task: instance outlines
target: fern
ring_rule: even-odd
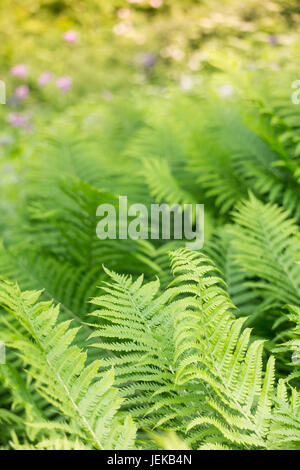
[[[234,307],[222,286],[222,282],[208,258],[186,250],[179,250],[171,255],[175,284],[160,295],[157,282],[141,286],[142,278],[134,282],[129,278],[110,273],[113,283],[103,286],[105,294],[92,302],[103,307],[92,314],[101,322],[92,337],[101,339],[93,345],[116,353],[105,361],[104,371],[113,365],[116,371],[116,380],[127,399],[126,403],[138,418],[141,426],[157,426],[178,431],[187,437],[189,444],[207,447],[216,440],[221,446],[231,448],[269,448],[268,441],[272,416],[275,373],[274,358],[270,357],[264,372],[262,357],[263,344],[262,340],[250,341],[250,328],[243,329],[244,318],[236,319],[231,311]],[[143,414],[148,416],[147,420],[142,419]]]
[[[297,228],[286,212],[274,205],[264,205],[250,195],[250,200],[240,204],[234,214],[234,219],[238,227],[234,232],[235,236],[236,260],[241,267],[250,274],[257,276],[259,280],[252,285],[272,298],[284,303],[298,304],[299,300],[300,271],[299,269]]]
[[[134,439],[135,427],[130,417],[122,418],[117,413],[122,400],[113,386],[114,377],[111,369],[101,380],[98,375],[99,361],[95,361],[85,368],[86,354],[76,346],[72,344],[77,332],[76,328],[69,328],[70,322],[57,323],[59,309],[48,302],[38,302],[39,292],[28,291],[22,292],[13,284],[6,282],[2,282],[0,288],[0,301],[18,321],[23,329],[17,331],[10,329],[3,336],[8,346],[15,348],[28,368],[27,372],[35,384],[36,389],[40,395],[64,417],[63,421],[56,420],[49,423],[45,420],[34,422],[39,431],[51,429],[65,432],[80,439],[88,445],[97,449],[112,448],[130,448]]]
[[[167,301],[171,294],[169,291],[159,294],[159,280],[142,285],[143,277],[139,277],[134,283],[131,279],[106,270],[114,282],[103,285],[104,295],[93,299],[92,303],[102,308],[90,314],[98,320],[97,330],[91,336],[101,340],[93,346],[115,353],[112,357],[103,360],[104,369],[114,368],[116,376],[116,382],[127,399],[127,406],[131,406],[132,413],[141,417],[147,413],[154,401],[152,395],[156,392],[158,387],[169,383],[172,372],[171,367],[173,352],[173,347],[170,335],[172,331],[172,318],[168,311]],[[161,415],[154,417],[150,422],[155,422]]]
[[[179,322],[176,334],[178,369],[176,380],[180,383],[186,383],[197,379],[204,382],[214,393],[207,398],[207,402],[218,416],[203,416],[194,418],[188,425],[188,430],[205,425],[215,428],[222,437],[220,442],[225,445],[241,445],[247,447],[266,447],[265,441],[268,428],[268,421],[272,403],[271,398],[274,380],[274,358],[269,359],[264,378],[262,376],[262,341],[254,341],[249,345],[249,328],[242,331],[243,319],[235,319],[230,311],[233,306],[223,290],[219,285],[220,281],[206,258],[180,250],[172,256],[173,272],[178,275],[175,281],[179,285],[178,294],[184,293],[188,308]]]
[[[5,189],[1,227],[0,272],[6,280],[0,282],[0,340],[6,343],[6,363],[0,369],[0,446],[12,449],[171,449],[299,449],[299,365],[291,360],[293,344],[299,337],[299,162],[298,113],[281,94],[262,93],[267,80],[255,74],[235,71],[238,93],[225,101],[211,91],[212,83],[184,95],[171,90],[168,99],[155,96],[96,104],[87,103],[70,106],[65,116],[53,117],[51,127],[41,121],[38,125],[44,139],[25,138],[30,150],[21,153],[18,162],[19,179],[17,198]],[[103,201],[117,205],[121,195],[127,195],[129,203],[142,203],[149,208],[151,203],[183,204],[188,203],[205,204],[205,245],[202,252],[187,251],[180,240],[98,240],[96,209]],[[253,83],[257,85],[243,91],[243,83]]]

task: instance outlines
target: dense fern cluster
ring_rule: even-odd
[[[272,95],[268,101],[243,98],[239,96],[225,99],[201,95],[150,97],[137,105],[119,102],[101,106],[85,104],[75,107],[43,129],[44,138],[32,146],[32,155],[24,157],[19,174],[18,199],[12,215],[8,200],[1,230],[3,239],[0,254],[1,341],[6,345],[6,364],[0,366],[0,439],[2,448],[24,449],[149,449],[175,446],[194,449],[300,449],[300,418],[299,369],[296,346],[300,339],[300,238],[299,233],[300,203],[297,108],[282,98],[280,104]],[[99,240],[96,235],[98,204],[117,201],[119,195],[126,195],[130,203],[205,203],[205,245],[201,252],[188,251],[181,240]]]

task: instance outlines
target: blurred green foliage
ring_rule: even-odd
[[[300,21],[297,0],[276,0],[263,2],[256,0],[241,2],[237,0],[122,0],[1,0],[0,5],[0,79],[6,81],[7,103],[0,106],[0,190],[4,195],[1,204],[10,207],[19,196],[18,183],[21,173],[31,159],[40,158],[38,147],[45,133],[59,118],[63,128],[71,124],[66,121],[76,119],[76,113],[84,114],[86,125],[93,120],[94,109],[107,103],[117,109],[120,99],[138,103],[144,108],[153,106],[152,96],[166,97],[171,89],[176,88],[185,93],[205,94],[208,90],[213,94],[230,95],[232,87],[241,88],[248,99],[263,100],[281,94],[289,96],[291,81],[296,75],[299,53],[298,28]],[[70,90],[63,94],[57,85],[57,79],[67,76],[72,82]],[[12,76],[12,68],[23,63],[27,68],[26,77]],[[78,38],[74,43],[64,40],[64,34],[68,31],[74,31]],[[51,73],[50,82],[42,86],[38,80],[44,72]],[[19,86],[28,87],[28,96],[17,98]],[[288,79],[283,83],[283,75],[280,71],[289,69]],[[130,135],[130,123],[121,131]],[[122,141],[122,136],[117,136],[116,142]],[[267,113],[270,105],[266,102]]]

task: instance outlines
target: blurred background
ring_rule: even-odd
[[[300,10],[298,0],[221,0],[0,0],[0,79],[6,83],[6,105],[0,105],[0,189],[10,192],[8,199],[13,199],[17,182],[27,157],[37,154],[36,144],[42,140],[43,132],[50,129],[54,121],[61,119],[63,127],[70,124],[69,116],[85,115],[85,125],[92,121],[95,107],[107,104],[112,107],[121,100],[133,100],[137,106],[148,96],[168,96],[169,91],[175,89],[184,94],[202,93],[208,85],[220,96],[225,98],[232,94],[233,86],[222,74],[229,72],[236,82],[235,86],[245,79],[243,73],[262,72],[261,76],[268,77],[269,83],[265,90],[279,88],[277,73],[290,68],[296,80],[298,67]]]
[[[90,97],[95,100],[110,100],[116,95],[129,94],[139,88],[148,93],[155,93],[173,83],[187,91],[199,83],[203,74],[211,72],[214,66],[212,59],[215,52],[223,54],[228,50],[243,61],[245,67],[278,69],[297,56],[298,46],[297,41],[300,19],[299,2],[295,0],[247,0],[242,2],[238,0],[151,0],[2,0],[0,7],[0,78],[7,83],[7,99],[9,107],[16,108],[20,105],[63,107],[75,101]]]

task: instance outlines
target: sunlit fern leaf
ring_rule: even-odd
[[[60,308],[53,306],[52,302],[38,302],[40,292],[30,291],[21,292],[16,285],[2,280],[0,286],[0,302],[22,326],[22,330],[18,331],[8,329],[3,336],[7,346],[17,349],[27,367],[27,372],[34,382],[37,392],[63,415],[66,425],[54,421],[50,423],[53,429],[67,429],[73,438],[77,438],[97,449],[111,448],[129,448],[133,445],[135,433],[135,426],[130,418],[124,418],[117,413],[122,401],[113,385],[114,377],[113,371],[109,370],[105,375],[100,378],[98,372],[100,364],[96,361],[85,367],[86,353],[73,344],[78,329],[70,328],[70,322],[57,323]],[[42,430],[50,426],[41,422],[36,424]]]
[[[281,379],[278,385],[277,396],[275,399],[275,410],[273,414],[272,423],[268,439],[270,448],[278,450],[300,450],[300,398],[299,393],[294,387],[290,398],[288,398],[288,391],[283,379]]]
[[[274,381],[274,359],[270,357],[265,374],[262,369],[262,341],[250,341],[250,329],[243,329],[244,318],[236,320],[231,311],[234,307],[222,286],[222,281],[208,258],[198,253],[182,249],[171,254],[175,278],[172,286],[160,295],[158,282],[142,285],[142,278],[135,280],[108,271],[113,282],[103,286],[105,294],[92,301],[101,308],[92,314],[99,319],[99,328],[91,337],[100,339],[101,343],[94,343],[95,347],[112,351],[115,355],[105,360],[106,368],[113,366],[116,372],[116,381],[127,399],[126,404],[138,418],[142,427],[151,425],[156,427],[177,430],[184,435],[187,427],[189,443],[194,446],[209,442],[210,437],[215,436],[220,445],[236,446],[240,448],[267,448],[266,438],[268,434]],[[198,426],[203,427],[204,433],[199,433]]]
[[[106,370],[113,367],[115,372],[116,383],[127,398],[126,404],[132,409],[132,413],[141,417],[151,408],[153,403],[152,394],[157,390],[159,385],[168,385],[170,380],[173,347],[172,343],[172,319],[168,312],[166,304],[171,294],[167,292],[159,294],[159,280],[142,285],[143,275],[134,281],[129,277],[116,274],[106,269],[112,281],[102,285],[103,294],[93,299],[92,303],[100,308],[91,314],[99,321],[98,330],[91,335],[94,340],[99,338],[101,342],[94,342],[94,347],[113,352],[113,356],[101,361]]]
[[[274,379],[274,359],[270,358],[264,375],[262,368],[262,357],[263,341],[250,342],[250,329],[242,329],[245,319],[236,319],[231,312],[233,305],[221,286],[222,282],[208,258],[198,253],[185,250],[179,250],[171,254],[173,271],[175,275],[174,285],[178,285],[178,297],[183,297],[187,308],[177,319],[175,330],[175,339],[177,364],[176,371],[176,383],[188,385],[191,381],[204,382],[207,386],[207,403],[214,412],[210,414],[202,414],[192,420],[187,427],[188,432],[198,427],[207,427],[215,430],[223,438],[218,442],[225,445],[248,448],[267,448],[266,440],[269,427]]]
[[[92,331],[85,323],[88,311],[88,302],[97,290],[97,287],[103,277],[99,268],[96,267],[86,270],[82,267],[75,266],[67,261],[62,262],[50,254],[43,254],[33,250],[33,247],[28,247],[25,241],[23,245],[9,249],[1,248],[0,265],[1,274],[7,278],[18,283],[23,290],[42,290],[42,298],[45,300],[52,300],[61,307],[61,311],[59,321],[73,320],[74,326],[81,327],[75,339],[77,346],[83,347]],[[88,358],[90,360],[91,352]]]
[[[45,450],[49,451],[50,450],[93,450],[91,446],[85,445],[78,439],[71,439],[66,436],[59,435],[54,432],[52,432],[48,438],[43,438],[34,443],[25,440],[20,441],[15,433],[12,434],[10,441],[11,448],[14,450],[39,450],[37,451]]]

